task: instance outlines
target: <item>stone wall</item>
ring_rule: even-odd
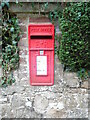
[[[85,118],[83,119],[88,118],[88,81],[84,81],[80,88],[80,83],[77,77],[76,73],[64,72],[61,63],[58,59],[57,55],[55,55],[55,62],[54,66],[55,70],[55,74],[54,85],[52,86],[31,86],[29,80],[29,74],[28,45],[28,26],[30,22],[49,22],[49,19],[47,18],[47,14],[44,16],[40,14],[32,14],[28,12],[27,13],[23,12],[21,13],[16,11],[19,19],[19,24],[23,32],[22,38],[21,38],[19,43],[20,53],[20,65],[18,70],[14,71],[14,75],[16,80],[14,84],[11,86],[6,87],[8,88],[0,88],[0,118]],[[61,32],[59,30],[58,23],[56,20],[55,25],[56,31],[59,36]],[[15,10],[14,7],[13,5],[13,9]],[[30,3],[28,3],[29,7]]]

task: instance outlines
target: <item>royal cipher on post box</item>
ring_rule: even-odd
[[[46,24],[46,23],[42,24],[30,24],[28,27],[28,34],[29,50],[29,68],[30,84],[33,85],[53,85],[54,83],[54,25],[53,25],[50,23]]]

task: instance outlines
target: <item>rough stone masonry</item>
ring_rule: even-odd
[[[19,43],[20,53],[20,65],[18,70],[14,71],[14,75],[16,80],[14,84],[11,86],[6,87],[8,88],[0,88],[0,119],[3,118],[89,118],[88,111],[88,82],[86,81],[85,80],[80,88],[79,83],[79,81],[77,75],[76,77],[76,73],[67,72],[63,72],[63,69],[61,63],[58,59],[57,55],[55,55],[55,67],[54,65],[55,71],[55,76],[54,85],[52,86],[30,86],[29,77],[29,69],[28,50],[28,26],[30,22],[42,22],[40,21],[46,22],[48,21],[47,18],[37,15],[26,14],[22,13],[18,13],[19,23],[20,26],[23,32],[23,35]],[[55,24],[57,34],[60,34],[60,30],[59,32],[57,21]]]

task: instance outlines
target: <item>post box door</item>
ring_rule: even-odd
[[[31,62],[29,63],[31,63],[30,70],[31,68],[30,79],[32,81],[30,81],[32,85],[52,85],[53,83],[53,75],[51,75],[53,72],[53,67],[52,69],[54,61],[52,61],[53,52],[52,54],[51,51],[45,51],[45,54],[40,56],[39,53],[39,51],[31,51],[31,56],[34,56],[30,58]]]

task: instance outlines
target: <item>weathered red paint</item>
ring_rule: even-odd
[[[47,23],[49,24],[44,23],[46,24],[30,24],[28,27],[28,34],[29,50],[29,68],[30,84],[33,85],[53,85],[54,83],[54,25]],[[44,65],[40,64],[44,61],[41,61],[42,58],[44,60],[46,65],[43,64]],[[39,66],[40,66],[42,65],[42,67],[39,68]],[[41,56],[43,57],[40,57]]]

